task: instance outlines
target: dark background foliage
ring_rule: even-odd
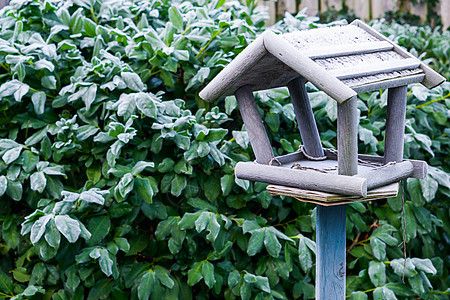
[[[55,1],[22,0],[13,2],[0,13],[0,229],[0,298],[29,299],[126,299],[309,299],[314,297],[315,207],[286,197],[271,197],[262,185],[235,179],[233,169],[237,161],[254,160],[233,96],[209,106],[197,97],[198,91],[263,30],[265,13],[251,3],[247,6],[235,1],[191,1],[153,0],[125,1],[89,0]],[[404,184],[407,259],[405,264],[402,251],[402,197],[347,206],[347,295],[352,299],[402,299],[421,298],[446,299],[448,294],[449,192],[448,160],[449,144],[447,124],[450,88],[447,83],[430,91],[419,85],[409,86],[405,156],[430,162],[429,176],[424,180],[408,179]],[[375,22],[373,26],[416,54],[448,77],[449,35],[430,28]],[[297,131],[292,107],[285,88],[257,93],[257,97],[275,153],[282,154],[296,151],[301,142]],[[386,91],[360,94],[359,152],[382,155]],[[336,146],[336,103],[311,85],[307,85],[324,147]],[[288,15],[271,28],[275,31],[286,31],[324,26],[313,19],[300,14],[296,16]]]

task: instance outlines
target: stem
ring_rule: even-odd
[[[450,97],[450,93],[448,93],[448,94],[442,97],[432,100],[420,105],[418,105],[415,107],[416,109],[424,107],[433,103],[438,102],[444,100],[449,97]]]
[[[4,68],[7,72],[10,72],[10,68],[6,65],[0,62],[0,66]]]
[[[222,28],[220,28],[220,30],[214,33],[211,38],[207,43],[200,51],[196,56],[196,58],[198,58],[204,53],[206,49],[217,36],[220,32],[221,34]]]

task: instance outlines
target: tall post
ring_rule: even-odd
[[[305,86],[306,80],[301,77],[290,81],[287,86],[289,90],[301,137],[303,142],[303,146],[307,154],[316,157],[323,157],[324,155],[323,149],[321,144],[320,137],[314,117],[309,98],[308,97]]]
[[[264,127],[263,122],[253,95],[252,90],[249,86],[243,86],[236,91],[235,95],[239,109],[248,133],[250,142],[252,146],[256,159],[256,162],[260,164],[269,164],[274,157],[273,151],[271,147],[267,133]]]
[[[328,207],[317,205],[316,230],[316,299],[325,300],[345,300],[346,255],[346,205]],[[353,175],[357,174],[357,129],[358,125],[357,112],[357,98],[354,97],[342,104],[338,104],[338,173],[342,175]]]
[[[403,160],[404,138],[406,112],[407,92],[407,86],[399,86],[401,87],[389,88],[388,91],[387,113],[386,118],[385,143],[384,151],[385,149],[384,160],[385,163],[392,162],[400,162]]]

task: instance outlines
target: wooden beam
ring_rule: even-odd
[[[241,76],[258,63],[258,62],[267,52],[263,44],[264,36],[264,32],[248,46],[234,59],[215,77],[211,81],[199,94],[200,98],[208,102],[212,102],[216,100],[224,94],[230,85],[232,85],[241,78]]]
[[[384,149],[385,153],[384,155],[385,163],[392,162],[401,162],[403,159],[404,137],[406,112],[407,92],[407,86],[402,86],[400,87],[392,88],[388,89],[387,113],[386,118],[385,141]]]
[[[320,137],[314,117],[309,98],[308,97],[305,86],[306,82],[303,78],[298,78],[288,83],[288,87],[297,121],[298,126],[303,143],[304,148],[307,154],[316,157],[323,157],[324,155],[321,142]]]
[[[362,64],[352,67],[330,70],[329,73],[337,78],[341,80],[352,78],[367,76],[383,73],[388,73],[392,72],[418,68],[420,65],[420,61],[416,59],[410,58],[406,58],[406,59],[387,61],[368,64]]]
[[[337,109],[338,116],[337,121],[338,153],[338,173],[342,175],[350,175],[348,176],[356,175],[358,171],[358,151],[357,147],[358,139],[357,135],[358,131],[358,121],[357,100],[356,96],[350,100],[342,104],[338,104]]]
[[[396,44],[391,41],[386,37],[380,33],[376,31],[369,26],[363,22],[359,20],[354,20],[351,24],[359,27],[363,29],[367,32],[376,37],[382,41],[386,41],[392,44],[396,52],[406,58],[415,58],[413,55],[406,51]],[[428,66],[421,62],[420,67],[423,70],[425,74],[424,80],[421,83],[426,87],[430,89],[435,87],[446,81],[446,79]]]
[[[385,41],[380,41],[376,42],[371,42],[357,43],[342,45],[331,46],[316,48],[309,49],[301,52],[305,55],[312,59],[321,59],[342,56],[371,53],[384,51],[388,51],[393,49],[393,45]]]
[[[342,103],[357,95],[356,93],[335,77],[329,74],[325,69],[303,54],[285,39],[268,30],[264,35],[264,46],[270,53],[309,81],[310,81],[318,88],[322,90],[339,103]]]
[[[357,175],[358,177],[367,178],[367,186],[369,190],[402,180],[407,178],[411,176],[414,170],[414,167],[412,163],[408,161],[397,163],[392,165],[388,165],[370,170],[366,172]]]
[[[237,90],[235,94],[238,106],[246,128],[256,159],[259,164],[268,164],[274,157],[273,151],[268,138],[264,125],[251,89],[249,86],[245,86]]]
[[[247,180],[294,187],[310,190],[314,190],[327,192],[346,195],[363,196],[367,196],[367,188],[366,184],[367,180],[364,178],[317,172],[312,170],[302,170],[286,168],[275,166],[264,165],[251,162],[239,162],[235,168],[235,173],[237,178]]]
[[[423,81],[425,76],[422,72],[422,74],[412,75],[407,76],[398,78],[384,80],[371,83],[367,83],[362,85],[356,86],[349,85],[355,92],[360,93],[377,90],[384,89],[401,86],[406,85],[413,83],[419,83]]]

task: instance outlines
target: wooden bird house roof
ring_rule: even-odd
[[[263,33],[245,49],[206,86],[200,93],[200,97],[206,101],[211,102],[223,96],[233,95],[238,88],[247,85],[255,91],[285,86],[292,80],[301,76],[312,83],[338,102],[342,103],[351,98],[357,93],[405,85],[419,82],[428,88],[432,88],[444,82],[445,78],[440,75],[403,49],[361,21],[357,20],[350,25],[306,30],[277,35],[269,30]]]

